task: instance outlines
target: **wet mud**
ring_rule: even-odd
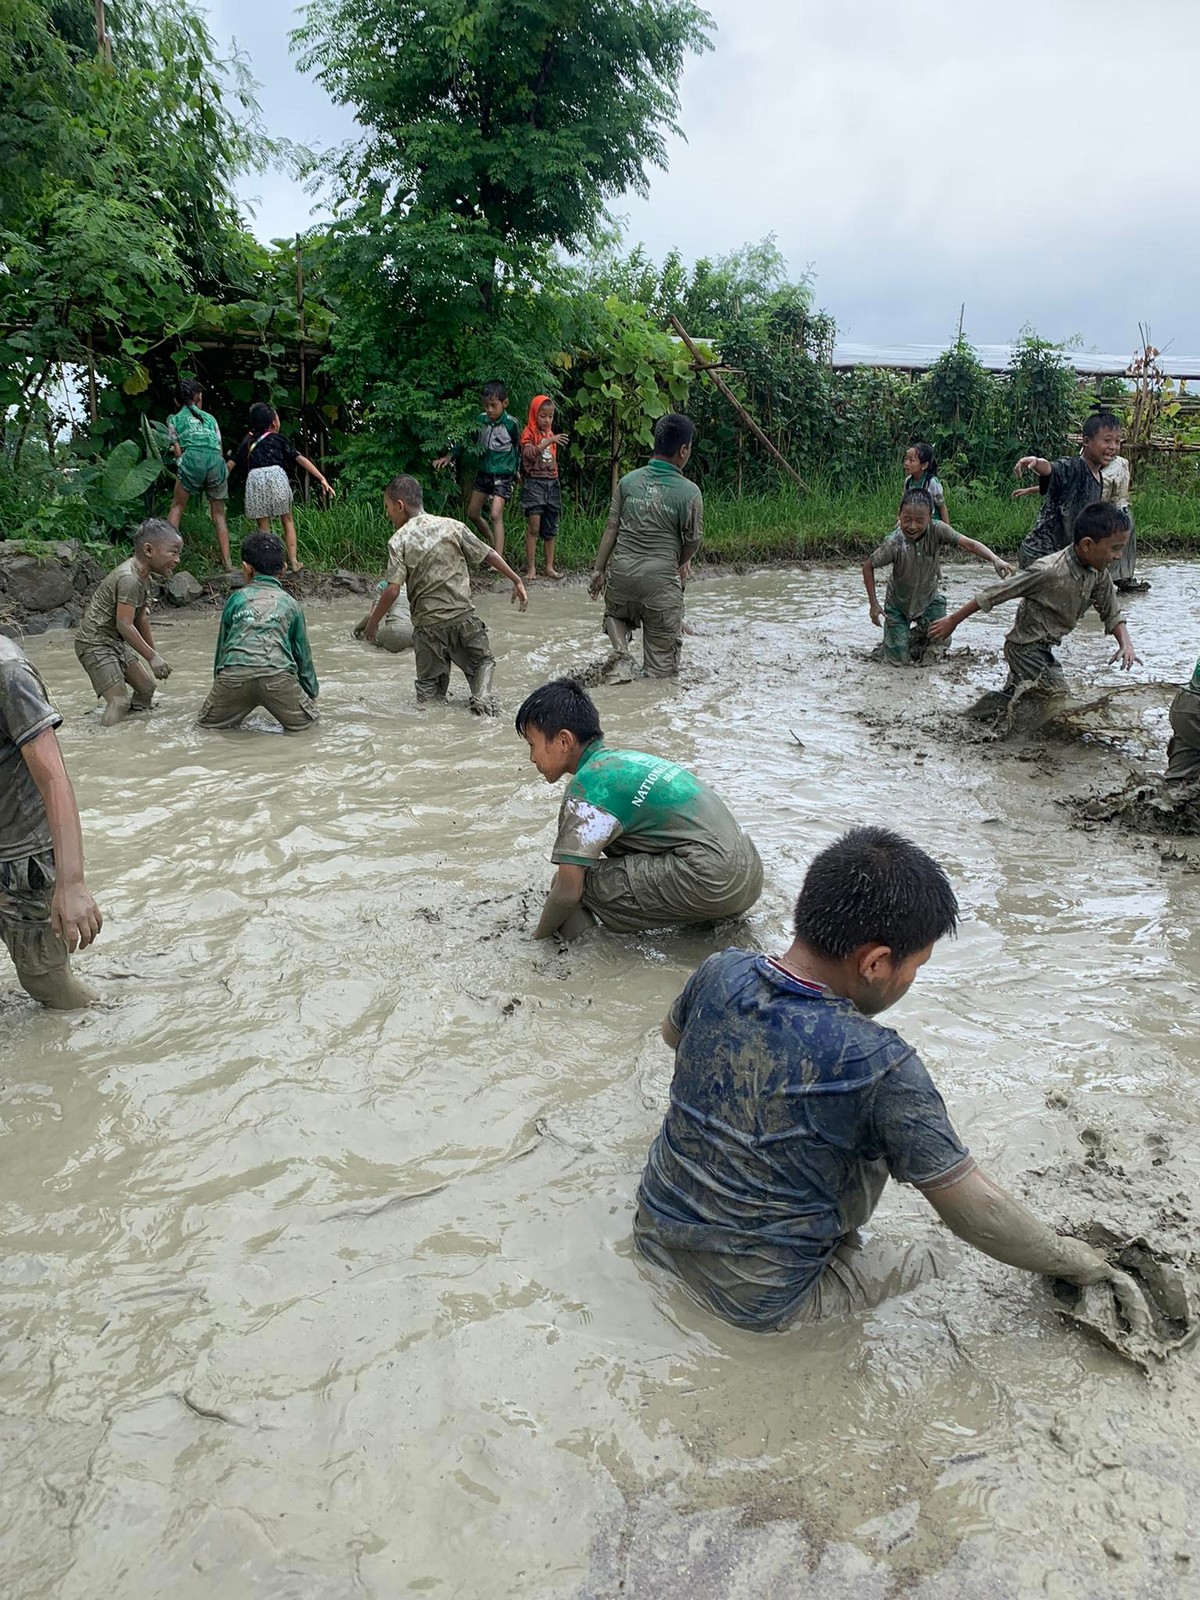
[[[497,656],[498,720],[471,719],[461,678],[446,709],[416,713],[410,655],[388,656],[350,640],[360,597],[309,606],[323,720],[309,737],[198,732],[192,724],[210,673],[216,616],[202,611],[163,615],[158,637],[175,670],[153,715],[101,731],[67,637],[44,636],[29,647],[67,718],[62,739],[84,811],[90,882],[107,915],[103,937],[78,965],[105,1003],[80,1017],[38,1014],[0,972],[0,1309],[0,1572],[19,1600],[469,1596],[471,1600],[712,1600],[1188,1596],[1200,1588],[1200,1390],[1194,1345],[1137,1365],[1064,1318],[1054,1287],[960,1248],[952,1273],[859,1319],[762,1337],[724,1327],[632,1252],[630,1203],[670,1082],[660,1018],[713,939],[693,932],[587,938],[565,950],[531,943],[559,799],[529,765],[510,718],[524,692],[568,665],[604,657],[599,612],[579,587],[539,585],[521,617],[500,588],[479,598]],[[865,660],[874,642],[856,570],[818,568],[695,581],[683,680],[596,688],[609,738],[672,755],[718,787],[759,842],[768,886],[739,940],[779,949],[805,862],[858,820],[898,826],[946,863],[965,919],[890,1019],[922,1052],[968,1145],[1000,1180],[1063,1230],[1102,1229],[1124,1249],[1137,1240],[1192,1282],[1200,1185],[1200,879],[1132,831],[1080,816],[1086,801],[1160,765],[1167,734],[1157,692],[1117,734],[985,736],[960,711],[1002,680],[1003,615],[967,625],[941,665],[901,672]],[[1143,684],[1181,683],[1195,662],[1200,568],[1152,561],[1153,591],[1129,605]],[[1082,694],[1124,687],[1091,620],[1062,652]],[[890,1186],[872,1228],[905,1239],[940,1231],[920,1197]],[[949,568],[950,604],[969,596],[975,573]]]

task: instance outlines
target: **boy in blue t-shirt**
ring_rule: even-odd
[[[919,847],[880,827],[852,829],[812,861],[795,908],[793,944],[777,959],[731,948],[708,958],[694,973],[663,1024],[663,1038],[676,1051],[669,1110],[641,1177],[635,1226],[636,1243],[648,1258],[683,1279],[704,1305],[731,1323],[757,1331],[859,1311],[941,1272],[943,1264],[931,1249],[860,1241],[856,1230],[870,1219],[889,1177],[916,1186],[955,1234],[1000,1261],[1082,1285],[1107,1283],[1135,1335],[1150,1333],[1150,1317],[1136,1284],[1087,1244],[1057,1234],[1005,1192],[975,1163],[948,1119],[942,1099],[914,1049],[873,1019],[904,996],[937,940],[957,926],[956,898],[942,869]]]

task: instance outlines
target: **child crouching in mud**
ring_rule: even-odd
[[[757,901],[762,891],[762,866],[756,848],[715,793],[685,769],[668,760],[635,751],[610,749],[605,743],[596,706],[577,680],[564,678],[545,684],[526,699],[516,715],[516,731],[528,742],[531,761],[549,784],[571,775],[560,811],[559,832],[550,858],[557,870],[534,936],[541,940],[558,933],[569,940],[593,927],[593,917],[612,931],[625,932],[686,924],[709,924],[744,915]]]
[[[864,561],[862,570],[872,624],[883,627],[882,660],[892,665],[919,665],[925,656],[930,624],[947,613],[942,587],[941,557],[943,548],[961,548],[989,563],[1002,578],[1014,570],[985,545],[958,533],[943,520],[935,520],[933,498],[927,488],[907,488],[901,502],[897,527]],[[874,573],[882,567],[891,567],[883,609],[878,604]]]
[[[1128,671],[1138,661],[1107,569],[1122,556],[1129,532],[1116,510],[1108,503],[1092,503],[1080,510],[1073,524],[1073,544],[1038,560],[929,626],[931,640],[947,641],[959,625],[973,615],[1014,599],[1022,600],[1014,625],[1004,641],[1004,655],[1010,672],[1003,689],[982,698],[971,711],[974,716],[1002,714],[1021,688],[1034,685],[1041,692],[1067,693],[1066,680],[1053,649],[1077,625],[1089,607],[1094,608],[1119,647],[1112,659]]]
[[[737,1326],[760,1332],[860,1312],[948,1270],[942,1249],[860,1237],[890,1178],[915,1187],[954,1234],[1000,1262],[1082,1286],[1103,1285],[1136,1338],[1152,1337],[1151,1317],[1137,1283],[1091,1246],[1058,1234],[1002,1189],[973,1159],[951,1123],[940,1095],[915,1050],[875,1019],[904,996],[939,939],[955,931],[957,900],[942,868],[915,844],[881,827],[859,827],[847,833],[813,859],[795,906],[792,945],[776,958],[734,948],[712,955],[693,974],[663,1022],[663,1039],[675,1055],[669,1110],[648,1157],[638,1193],[634,1240],[645,1257],[682,1280],[706,1308]]]

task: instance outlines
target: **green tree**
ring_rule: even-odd
[[[1050,459],[1067,451],[1067,436],[1081,409],[1081,394],[1076,371],[1065,361],[1062,349],[1039,338],[1031,329],[1025,328],[1014,350],[1002,384],[1002,410],[1007,429],[1006,453],[1014,458],[1030,453]]]

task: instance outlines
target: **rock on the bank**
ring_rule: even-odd
[[[25,542],[9,547],[0,541],[0,632],[12,637],[74,626],[79,620],[86,595],[104,574],[99,565],[77,541],[57,541],[35,544]]]
[[[178,606],[184,606],[202,598],[205,592],[201,584],[189,571],[176,571],[164,585],[163,591],[165,598],[171,603]]]

